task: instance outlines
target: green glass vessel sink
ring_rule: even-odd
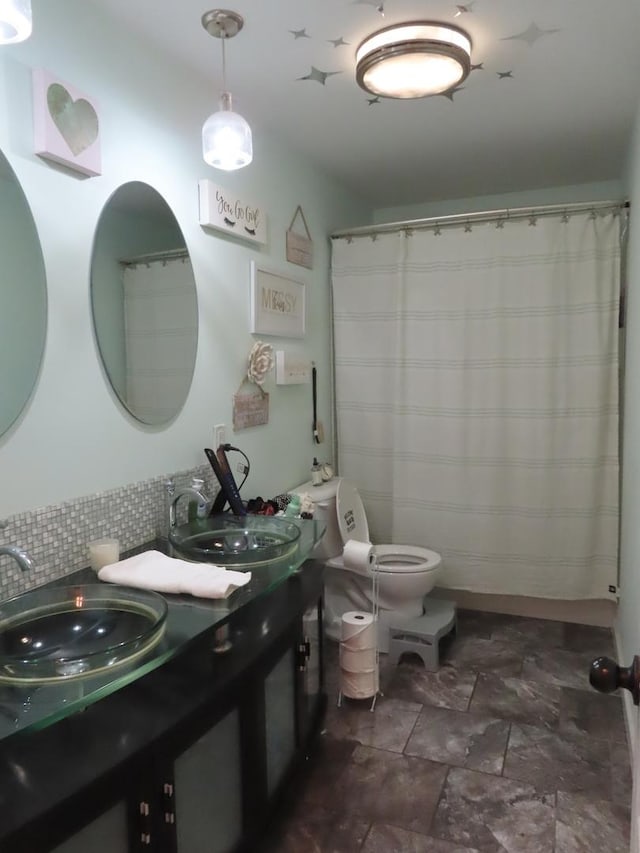
[[[81,678],[106,672],[132,662],[147,654],[158,642],[163,634],[168,610],[166,601],[157,593],[114,585],[90,584],[78,586],[44,588],[25,593],[0,605],[0,683],[20,684],[33,683],[46,684]]]
[[[189,560],[212,563],[239,570],[248,569],[286,560],[298,553],[301,530],[298,522],[282,517],[253,515],[239,516],[220,514],[178,525],[170,529],[168,538],[170,543],[179,555]]]

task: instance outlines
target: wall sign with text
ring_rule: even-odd
[[[251,262],[251,306],[250,333],[287,337],[303,338],[306,330],[305,311],[305,287],[303,283],[285,277],[275,272],[260,268],[256,263]]]
[[[199,219],[200,225],[230,234],[242,239],[266,245],[267,239],[267,215],[263,208],[255,202],[237,197],[231,192],[215,184],[207,179],[203,179],[198,182],[199,196]]]

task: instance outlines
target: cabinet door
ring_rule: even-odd
[[[174,762],[175,800],[175,828],[179,853],[227,853],[236,846],[242,836],[242,811],[240,731],[238,710],[233,710],[201,738],[178,757]]]
[[[268,797],[273,794],[294,757],[296,747],[295,730],[295,667],[294,650],[290,648],[277,662],[266,677],[264,685],[267,782]]]
[[[299,647],[298,663],[300,679],[299,716],[299,733],[301,746],[307,738],[320,712],[324,694],[324,671],[322,605],[321,600],[304,612],[302,620],[302,640]]]
[[[51,853],[96,853],[126,853],[130,850],[129,843],[128,809],[125,801],[117,804],[63,843],[55,848]]]
[[[322,623],[322,609],[319,602],[308,609],[303,615],[303,630],[305,650],[307,656],[303,676],[303,692],[306,713],[309,718],[314,714],[321,694],[323,690]]]

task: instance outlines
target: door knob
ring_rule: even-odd
[[[613,659],[606,657],[599,657],[592,662],[589,674],[589,680],[592,687],[603,693],[610,693],[621,687],[630,691],[635,705],[640,705],[640,656],[634,656],[631,667],[620,667]]]

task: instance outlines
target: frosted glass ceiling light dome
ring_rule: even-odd
[[[401,99],[420,98],[446,92],[458,85],[466,78],[470,70],[471,41],[468,35],[459,28],[446,24],[427,22],[414,22],[388,27],[378,31],[363,41],[356,51],[356,80],[361,87],[374,95]]]
[[[205,121],[202,132],[203,158],[210,165],[226,171],[234,170],[248,165],[253,160],[251,128],[243,117],[232,111],[232,100],[230,92],[226,91],[226,70],[225,41],[234,36],[242,29],[244,22],[242,16],[229,10],[215,9],[203,14],[202,24],[209,34],[220,39],[222,43],[223,89],[220,100],[220,110],[214,113]]]
[[[32,33],[32,19],[31,0],[0,0],[0,44],[10,44],[26,40]]]

